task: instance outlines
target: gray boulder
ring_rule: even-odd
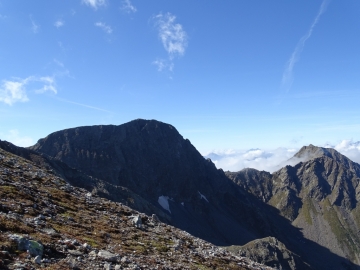
[[[105,261],[110,262],[116,262],[117,260],[117,255],[114,254],[108,251],[104,250],[100,250],[97,255],[98,257],[99,258]]]
[[[30,240],[24,237],[17,235],[11,235],[10,237],[11,239],[16,241],[18,245],[18,249],[21,251],[28,251],[28,252],[32,257],[36,257],[38,256],[42,257],[44,248],[42,244],[33,240]]]

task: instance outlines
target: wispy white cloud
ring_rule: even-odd
[[[161,41],[164,48],[168,55],[168,61],[160,60],[162,61],[157,60],[152,63],[158,65],[158,70],[162,70],[166,68],[170,71],[172,71],[174,66],[173,61],[174,57],[180,57],[184,55],[188,44],[188,37],[182,25],[178,23],[175,23],[176,17],[170,13],[163,14],[159,13],[158,15],[154,16],[155,24],[158,30],[158,35]],[[168,63],[165,65],[163,64]]]
[[[31,25],[32,23],[32,29],[33,33],[36,33],[34,34],[38,33],[40,27],[41,26],[37,24],[34,20],[30,14]]]
[[[96,22],[95,25],[96,26],[100,28],[105,32],[108,34],[111,34],[113,31],[111,27],[103,22]]]
[[[18,146],[23,147],[27,147],[33,145],[34,143],[32,138],[28,136],[21,136],[18,130],[17,129],[13,129],[4,134],[0,134],[3,140],[9,141],[10,142]]]
[[[165,59],[158,59],[152,62],[152,65],[153,63],[156,67],[157,66],[158,71],[168,70],[172,72],[174,67],[174,66],[173,62]]]
[[[50,91],[56,94],[57,90],[55,84],[55,79],[49,76],[43,77],[30,76],[24,79],[17,78],[10,80],[3,80],[0,90],[0,101],[11,106],[12,105],[17,102],[26,102],[30,100],[27,95],[27,91],[29,91],[25,88],[30,86],[34,89],[36,93],[42,93]]]
[[[187,45],[188,41],[188,37],[181,24],[175,23],[176,17],[170,13],[163,14],[161,13],[155,16],[156,24],[158,28],[158,34],[166,51],[169,55],[170,59],[172,59],[176,56],[182,56],[185,52]]]
[[[57,90],[55,84],[55,80],[53,77],[47,76],[45,77],[35,78],[32,80],[42,83],[42,87],[34,91],[37,93],[44,93],[48,91],[52,92],[56,94],[57,94]]]
[[[65,67],[64,63],[63,63],[60,61],[56,59],[53,59],[54,63],[63,68]]]
[[[137,10],[135,6],[133,5],[132,4],[130,0],[123,0],[122,3],[121,9],[128,13],[135,13]]]
[[[306,42],[311,36],[315,27],[318,23],[322,14],[326,11],[327,6],[330,0],[323,0],[323,1],[317,14],[307,33],[303,36],[301,38],[295,48],[290,58],[287,63],[286,67],[283,73],[282,82],[282,86],[285,90],[287,92],[289,91],[292,85],[293,81],[293,71],[295,64],[299,61],[301,53],[303,50]]]
[[[25,102],[29,100],[26,93],[25,86],[27,84],[27,80],[25,79],[26,80],[11,81],[7,80],[3,80],[2,85],[0,89],[0,102],[3,102],[9,105],[12,105],[17,102]]]
[[[64,24],[64,21],[59,19],[60,20],[57,20],[54,24],[55,27],[59,28],[63,26],[64,26],[65,22]]]
[[[95,9],[96,9],[101,6],[105,6],[106,4],[106,0],[82,0],[82,4],[83,3]]]
[[[65,76],[69,78],[75,79],[70,73],[70,72],[65,66],[65,64],[57,59],[54,58],[52,63],[49,64],[54,64],[56,65],[58,70],[52,74],[54,75],[50,77],[49,78],[53,80],[53,85],[56,85],[55,78],[60,78]]]

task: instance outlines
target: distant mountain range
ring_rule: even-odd
[[[188,140],[183,138],[173,126],[158,121],[138,119],[119,126],[110,125],[79,127],[55,132],[28,148],[21,148],[0,140],[0,148],[32,161],[53,172],[75,186],[82,187],[95,194],[127,205],[132,208],[150,215],[154,213],[163,221],[202,239],[221,246],[229,246],[229,250],[249,257],[260,262],[279,269],[360,269],[360,208],[358,204],[360,197],[360,165],[350,160],[333,149],[316,147],[312,145],[304,147],[292,158],[300,162],[293,166],[286,166],[271,174],[267,172],[253,169],[245,169],[238,172],[226,172],[216,168],[210,159],[205,159]]]

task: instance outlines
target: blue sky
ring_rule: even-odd
[[[36,0],[32,1],[0,0],[0,29],[3,38],[0,44],[0,138],[22,146],[32,145],[39,139],[57,130],[79,126],[105,124],[120,124],[139,118],[159,120],[174,125],[184,137],[189,139],[203,155],[210,152],[225,153],[231,149],[275,149],[279,147],[296,150],[303,145],[338,145],[345,141],[355,144],[359,140],[360,128],[359,90],[360,84],[360,2],[356,0],[301,0],[287,1],[233,0],[225,1],[161,0],[155,1],[121,0]]]

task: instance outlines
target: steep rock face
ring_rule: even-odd
[[[269,234],[275,229],[268,220],[270,218],[260,210],[256,210],[267,206],[242,190],[225,176],[222,170],[218,170],[210,160],[205,160],[190,142],[182,137],[173,126],[154,120],[143,120],[139,119],[119,126],[94,126],[74,128],[56,132],[39,141],[30,149],[39,153],[45,154],[85,174],[102,180],[106,183],[116,186],[123,186],[138,194],[171,217],[171,224],[202,238],[217,244],[245,243],[258,237],[263,237]]]

